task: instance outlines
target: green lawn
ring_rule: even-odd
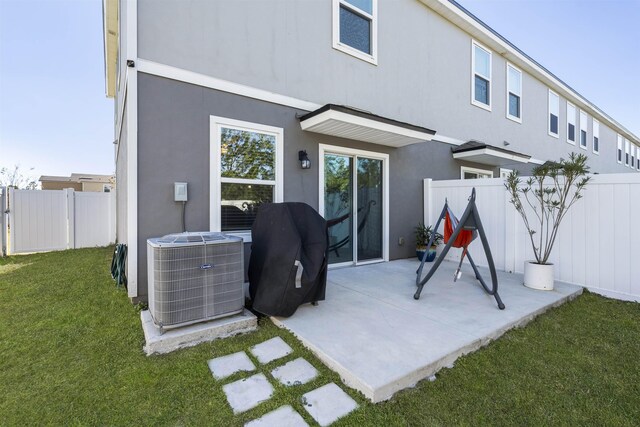
[[[48,424],[171,425],[240,425],[288,402],[314,426],[298,399],[301,394],[328,382],[340,383],[338,376],[327,369],[289,334],[263,319],[257,332],[160,356],[146,357],[142,352],[143,337],[138,314],[122,290],[116,289],[108,273],[112,248],[96,248],[0,259],[0,425]],[[377,405],[368,404],[357,392],[347,390],[362,407],[335,425],[365,426],[408,425],[582,425],[637,425],[640,418],[640,304],[618,302],[587,293],[576,300],[550,312],[523,328],[513,331],[478,352],[460,359],[452,370],[442,370],[435,382],[421,382],[417,387],[397,394],[393,400]],[[302,355],[319,369],[322,375],[311,383],[289,389],[279,386],[273,399],[240,416],[234,416],[225,401],[220,385],[208,374],[207,359],[241,350],[274,336],[280,336],[296,350],[287,360]],[[267,366],[265,371],[283,362],[277,361]]]

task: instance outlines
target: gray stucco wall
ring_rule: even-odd
[[[127,203],[128,187],[127,170],[128,166],[127,149],[127,130],[128,124],[126,114],[126,105],[123,118],[122,130],[118,138],[116,169],[116,180],[117,184],[116,199],[116,238],[118,243],[127,243]]]
[[[570,151],[586,152],[566,143],[566,99],[560,102],[560,139],[547,135],[547,87],[530,75],[523,75],[522,124],[506,119],[506,61],[495,51],[492,56],[492,112],[471,105],[471,37],[416,0],[379,1],[378,37],[379,51],[377,67],[332,48],[332,1],[267,0],[255,2],[211,1],[139,0],[139,57],[321,104],[330,103],[349,105],[384,116],[435,129],[440,134],[463,140],[477,139],[500,147],[507,140],[510,148],[543,160],[566,157]],[[592,132],[590,116],[588,132],[590,163],[595,171],[602,173],[630,171],[615,161],[616,133],[601,123],[600,137],[601,155],[591,153]]]
[[[398,149],[343,139],[302,131],[295,115],[303,111],[146,74],[138,73],[138,121],[138,231],[139,295],[144,299],[146,295],[146,239],[181,231],[181,206],[173,201],[173,181],[188,181],[189,202],[186,207],[186,227],[192,231],[209,229],[209,196],[210,146],[209,121],[212,115],[284,128],[284,200],[304,202],[317,209],[319,197],[318,172],[318,144],[329,144],[389,154],[390,184],[390,214],[389,247],[391,259],[404,258],[414,255],[413,227],[422,219],[422,180],[428,177],[436,179],[459,179],[461,164],[476,167],[483,166],[453,161],[450,145],[435,142],[418,144]],[[300,169],[297,152],[306,149],[313,165],[309,171]],[[402,246],[397,245],[401,236],[407,242]],[[244,252],[249,256],[249,244]]]

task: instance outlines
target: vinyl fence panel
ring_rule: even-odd
[[[633,219],[640,211],[640,174],[623,174],[595,175],[585,191],[584,196],[569,211],[562,223],[550,259],[554,266],[556,280],[582,285],[597,292],[620,299],[640,300],[640,281],[635,279],[636,264],[640,258],[640,227],[636,226]],[[424,181],[424,222],[434,225],[446,199],[456,216],[461,216],[467,204],[472,188],[476,188],[478,209],[489,241],[496,268],[510,272],[522,273],[525,261],[534,259],[530,239],[522,220],[511,204],[502,178],[489,179],[434,181],[428,179]],[[487,265],[479,238],[470,245],[470,251],[479,265]],[[461,253],[460,249],[449,252],[447,259],[458,261]]]

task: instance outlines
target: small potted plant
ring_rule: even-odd
[[[420,261],[427,251],[427,262],[431,262],[435,259],[437,246],[442,243],[443,237],[440,233],[433,231],[432,226],[425,226],[421,221],[415,229],[416,245],[416,255]],[[426,248],[434,233],[435,235],[431,248]]]
[[[558,162],[548,162],[534,168],[531,176],[523,183],[516,172],[511,172],[506,181],[505,186],[510,197],[510,201],[522,218],[532,245],[535,260],[524,261],[524,285],[531,288],[543,290],[553,290],[554,284],[554,265],[548,261],[558,234],[560,224],[569,209],[582,197],[582,193],[590,179],[586,155],[571,153],[568,160],[562,159]]]

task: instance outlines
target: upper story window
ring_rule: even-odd
[[[593,119],[592,123],[593,143],[593,151],[595,154],[599,154],[599,123],[597,120]]]
[[[575,145],[576,141],[576,108],[572,103],[567,102],[567,142]]]
[[[548,134],[554,137],[559,138],[559,102],[560,104],[559,96],[553,91],[549,90],[548,93]]]
[[[584,149],[587,149],[587,123],[588,120],[586,112],[580,111],[580,147]]]
[[[636,147],[636,163],[637,161],[636,169],[640,171],[640,147]]]
[[[210,120],[211,144],[210,212],[210,227],[212,231],[245,231],[248,236],[260,204],[283,201],[283,130],[279,128],[229,119],[211,116]]]
[[[629,141],[625,139],[625,166],[629,167],[630,155],[630,151],[629,153],[630,147]]]
[[[622,139],[621,135],[617,135],[617,162],[621,164],[622,162]]]
[[[333,0],[333,47],[344,52],[373,64],[377,64],[377,0]]]
[[[518,69],[510,64],[507,63],[507,118],[521,123],[522,118],[521,113],[522,83],[522,72]]]
[[[491,111],[491,52],[474,41],[472,41],[472,98],[471,100],[472,104]]]

